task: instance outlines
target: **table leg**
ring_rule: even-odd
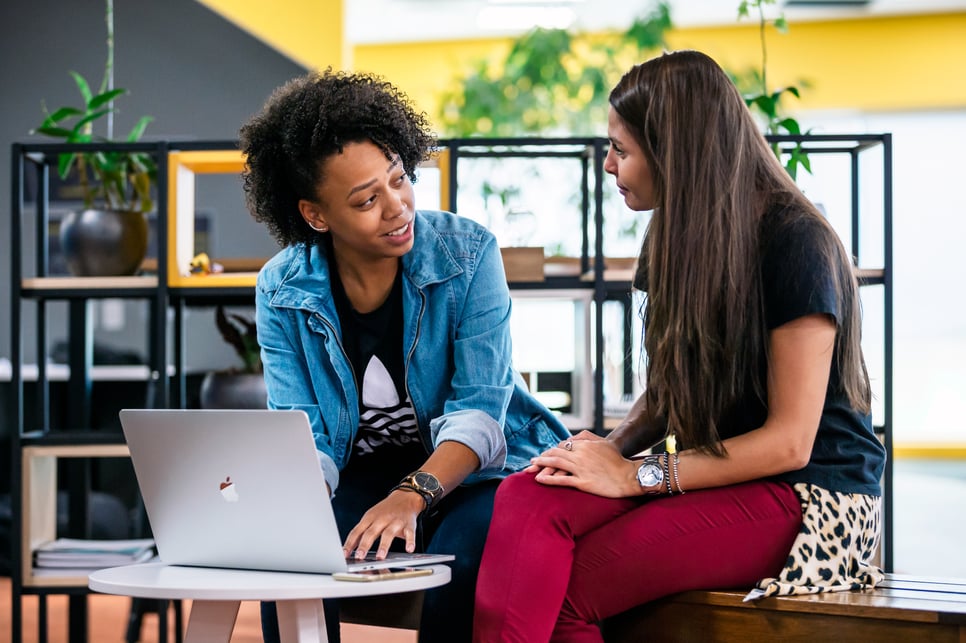
[[[229,643],[241,601],[193,600],[189,616],[187,631],[184,639],[185,643]]]
[[[322,599],[306,599],[304,600],[285,600],[276,602],[280,634],[281,640],[285,642],[312,643],[327,643],[327,637]]]

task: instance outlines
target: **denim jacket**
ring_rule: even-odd
[[[481,466],[465,483],[503,477],[528,465],[530,458],[570,435],[558,418],[529,394],[521,377],[512,369],[510,328],[511,302],[497,242],[489,231],[471,220],[446,212],[416,211],[413,249],[402,257],[405,384],[417,418],[420,436],[428,454],[443,441],[454,440],[475,451]],[[270,408],[304,410],[310,417],[320,464],[332,493],[350,456],[359,421],[359,401],[354,375],[341,341],[340,323],[331,293],[329,267],[323,246],[299,244],[282,250],[265,265],[257,277],[256,318]]]

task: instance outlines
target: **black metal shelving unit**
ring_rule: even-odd
[[[39,594],[41,619],[46,615],[46,595],[69,594],[71,641],[86,640],[86,584],[49,586],[33,581],[25,586],[21,553],[27,525],[23,525],[23,450],[28,447],[107,447],[124,444],[120,432],[91,431],[84,418],[90,418],[92,349],[88,303],[103,298],[143,299],[149,303],[148,398],[153,406],[178,408],[186,405],[184,319],[187,307],[217,303],[248,306],[254,299],[254,287],[190,288],[169,285],[167,240],[171,238],[168,196],[168,154],[174,151],[236,150],[235,141],[201,141],[175,144],[168,142],[100,145],[20,144],[12,145],[11,288],[12,403],[7,416],[12,435],[10,471],[13,516],[12,629],[14,642],[22,639],[21,598],[26,594]],[[148,152],[158,159],[157,208],[157,279],[150,282],[138,277],[101,287],[49,276],[48,237],[50,172],[60,152],[97,149]],[[548,275],[543,281],[511,283],[513,289],[548,290],[578,289],[592,292],[593,343],[593,431],[605,432],[603,363],[605,337],[601,321],[605,302],[620,301],[624,310],[624,355],[632,354],[630,277],[607,278],[604,238],[604,162],[609,142],[603,137],[572,138],[441,139],[439,143],[444,153],[448,200],[443,206],[455,211],[460,184],[459,161],[463,158],[567,158],[580,165],[580,194],[581,248],[578,274],[563,276]],[[884,482],[884,566],[888,572],[893,568],[892,431],[893,346],[892,341],[892,142],[890,134],[768,136],[782,147],[802,145],[810,155],[845,155],[850,159],[851,245],[862,286],[882,287],[884,308],[883,333],[884,360],[882,418],[876,418],[876,429],[889,453]],[[38,392],[32,409],[33,425],[26,426],[24,387],[24,302],[36,301],[35,327],[45,329],[48,323],[47,302],[67,301],[69,344],[68,417],[78,419],[71,427],[51,427],[46,332],[37,332]],[[864,267],[860,256],[862,233],[860,158],[870,149],[881,149],[883,256],[882,266]],[[85,537],[87,507],[84,493],[74,493],[70,505],[71,536]],[[66,486],[75,491],[90,488],[90,468],[77,459]],[[32,214],[35,264],[26,272],[22,243]],[[24,198],[24,183],[28,172],[33,173],[38,187],[34,206],[28,208]],[[624,368],[624,392],[631,388],[633,375],[629,362]]]

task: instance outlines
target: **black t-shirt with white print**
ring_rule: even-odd
[[[405,470],[417,466],[426,459],[426,451],[420,441],[415,415],[406,391],[402,339],[402,305],[401,272],[397,276],[390,294],[380,307],[368,313],[361,313],[353,309],[346,295],[337,271],[332,269],[332,290],[342,329],[342,342],[353,369],[360,401],[360,421],[350,460],[350,467],[377,456],[380,461],[388,455]]]

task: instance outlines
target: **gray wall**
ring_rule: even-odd
[[[144,140],[235,140],[240,125],[259,108],[273,88],[306,70],[193,0],[115,0],[115,86],[129,89],[129,94],[118,99],[114,137],[125,135],[141,115],[154,115]],[[107,48],[103,0],[6,0],[0,3],[0,246],[0,311],[7,311],[10,299],[10,145],[15,142],[50,142],[47,138],[27,134],[41,119],[41,100],[52,109],[65,105],[77,105],[81,100],[67,71],[76,69],[96,88],[102,77]],[[211,252],[232,256],[267,256],[278,250],[273,240],[245,211],[237,177],[209,177],[199,178],[198,207],[214,215]],[[214,334],[212,311],[203,309],[193,314],[204,322],[189,326],[189,356],[200,367],[220,367],[233,362],[233,357],[217,338],[208,342],[204,334]],[[127,302],[122,327],[115,330],[98,330],[95,341],[119,348],[143,352],[144,306]],[[9,314],[0,313],[0,357],[10,357],[11,337]],[[32,334],[27,334],[24,355],[32,361]],[[54,328],[50,341],[56,341],[58,330]],[[209,346],[214,355],[204,355]]]

